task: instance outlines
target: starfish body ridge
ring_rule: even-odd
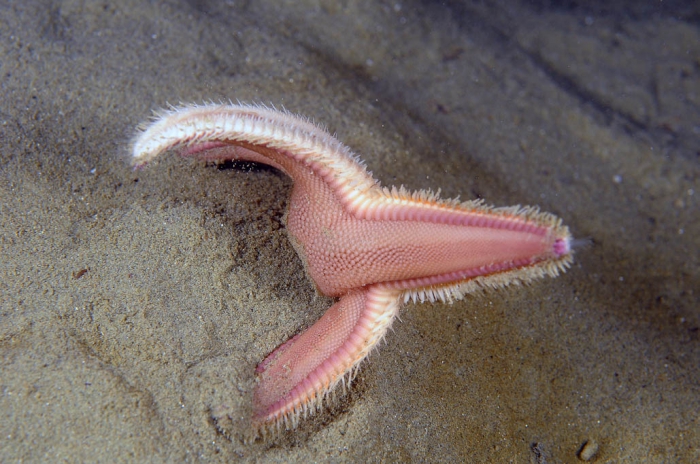
[[[256,369],[258,380],[253,396],[253,425],[260,431],[295,426],[300,416],[315,410],[338,384],[351,380],[356,368],[383,337],[404,301],[451,301],[477,289],[526,282],[545,275],[555,276],[570,265],[572,258],[570,233],[558,217],[531,207],[492,208],[477,201],[440,200],[439,194],[428,191],[409,192],[403,188],[383,189],[354,154],[330,134],[305,119],[264,107],[239,105],[206,105],[175,108],[162,114],[135,141],[133,151],[134,164],[140,167],[168,150],[178,151],[182,155],[208,160],[234,159],[268,164],[288,174],[294,181],[286,222],[287,232],[312,281],[321,293],[340,298],[312,327],[275,349]]]

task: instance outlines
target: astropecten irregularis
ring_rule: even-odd
[[[167,150],[205,160],[239,160],[267,164],[289,175],[294,182],[286,220],[287,233],[311,280],[322,294],[340,298],[313,326],[273,350],[256,368],[257,381],[253,394],[253,428],[259,432],[295,427],[301,417],[318,409],[331,391],[351,379],[362,360],[375,348],[393,322],[402,303],[411,301],[452,302],[475,290],[526,282],[544,276],[556,276],[572,263],[571,235],[558,217],[531,207],[494,208],[477,201],[444,200],[434,192],[381,187],[351,150],[309,120],[262,106],[212,104],[174,108],[163,112],[138,135],[133,147],[133,163],[141,167]]]

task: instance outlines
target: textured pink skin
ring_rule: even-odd
[[[346,210],[325,179],[280,152],[257,147],[258,151],[238,146],[221,146],[217,145],[215,149],[204,151],[197,144],[181,154],[209,160],[234,159],[268,164],[290,175],[295,180],[287,218],[287,230],[312,279],[322,293],[331,296],[341,296],[352,290],[374,283],[401,281],[430,276],[429,285],[455,281],[453,273],[462,272],[467,276],[484,275],[482,267],[518,267],[561,255],[568,249],[559,238],[550,235],[548,228],[521,220],[506,220],[500,217],[484,215],[476,225],[463,225],[472,215],[462,213],[462,224],[447,220],[456,215],[454,211],[438,211],[433,213],[430,220],[374,220],[360,219]],[[411,206],[405,206],[410,216]]]
[[[499,215],[406,205],[378,210],[350,210],[333,189],[332,173],[316,171],[295,161],[291,155],[275,150],[243,144],[234,146],[216,142],[188,147],[180,154],[208,160],[235,159],[263,163],[278,168],[292,177],[294,182],[287,220],[288,233],[310,276],[323,294],[342,297],[313,327],[274,350],[258,367],[259,382],[254,393],[254,423],[259,425],[284,419],[326,392],[356,361],[365,348],[368,334],[372,327],[371,317],[383,310],[369,296],[393,291],[397,299],[401,290],[448,283],[523,267],[568,253],[568,239],[552,236],[550,228],[519,217],[505,218]]]
[[[301,404],[311,399],[316,391],[324,391],[338,375],[342,375],[354,360],[352,354],[357,351],[357,340],[362,340],[366,327],[358,323],[366,304],[366,291],[354,291],[344,297],[334,305],[310,328],[305,332],[271,353],[265,361],[265,367],[257,373],[264,382],[264,388],[256,388],[254,395],[255,421],[269,420],[268,416],[276,416],[275,411],[293,410],[295,401]]]

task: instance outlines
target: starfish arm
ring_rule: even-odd
[[[338,301],[310,328],[274,350],[257,368],[258,382],[255,389],[253,403],[254,409],[253,424],[262,431],[295,427],[301,415],[305,415],[320,407],[324,399],[340,382],[351,381],[356,368],[385,335],[399,309],[399,291],[380,285],[374,285],[367,288],[352,291]]]
[[[308,119],[256,105],[192,105],[158,113],[153,123],[145,127],[133,143],[133,164],[137,167],[143,166],[166,151],[175,150],[185,155],[193,154],[203,159],[238,159],[259,162],[271,165],[282,170],[296,180],[296,172],[311,170],[323,179],[345,203],[352,203],[352,199],[364,199],[369,192],[373,196],[382,195],[376,181],[367,171],[363,164],[351,150],[326,131],[312,123]],[[246,150],[227,150],[226,146],[237,146]]]

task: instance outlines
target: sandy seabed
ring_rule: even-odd
[[[698,462],[700,458],[700,207],[700,10],[690,2],[667,2],[647,8],[635,2],[568,2],[565,9],[545,2],[199,1],[9,1],[0,6],[0,361],[0,462],[399,462],[577,462],[585,443],[595,462]],[[332,301],[316,294],[285,234],[283,218],[291,181],[273,169],[212,166],[171,156],[140,172],[129,168],[129,145],[137,125],[167,103],[229,100],[273,104],[314,118],[356,151],[383,184],[442,190],[444,197],[481,198],[495,205],[535,204],[562,217],[577,237],[592,239],[593,246],[578,251],[574,266],[563,277],[467,298],[454,304],[407,305],[380,350],[363,366],[351,391],[298,429],[274,439],[245,444],[255,367],[272,349],[319,318]]]

